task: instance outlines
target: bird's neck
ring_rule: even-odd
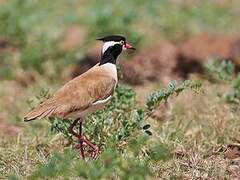
[[[106,64],[107,63],[116,64],[117,57],[115,57],[110,53],[104,53],[101,58],[100,63],[100,65]]]
[[[102,71],[104,68],[105,72],[106,73],[112,78],[116,80],[116,83],[118,79],[117,74],[117,68],[115,64],[109,63],[104,63],[106,64],[102,64],[99,68],[101,67]]]
[[[102,65],[107,63],[116,64],[116,62],[117,58],[122,51],[122,49],[121,45],[117,44],[115,45],[110,47],[103,52],[102,55],[100,62],[100,65]]]

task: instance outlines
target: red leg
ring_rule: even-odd
[[[80,122],[79,125],[79,136],[78,136],[80,148],[81,154],[83,159],[85,159],[85,153],[84,155],[83,145],[84,145],[82,140],[81,142],[82,134],[82,122]]]
[[[99,147],[92,143],[88,140],[82,136],[82,122],[79,123],[79,133],[76,133],[73,128],[74,128],[79,121],[81,119],[76,119],[70,127],[69,129],[70,133],[74,135],[74,136],[78,138],[79,142],[79,146],[82,158],[85,159],[85,156],[83,147],[84,145],[88,145],[92,150],[89,150],[90,156],[94,159],[95,159],[99,156],[100,150],[99,152]]]
[[[80,118],[78,119],[76,119],[73,123],[73,125],[72,123],[69,129],[69,132],[79,139],[79,145],[80,150],[82,158],[85,159],[85,157],[83,147],[83,142],[81,141],[80,140],[82,137],[81,138],[82,132],[82,122],[79,123],[79,133],[76,133],[73,128],[75,127],[78,122],[79,122]]]
[[[80,118],[77,119],[73,122],[69,128],[69,132],[76,137],[80,136],[79,135],[79,134],[76,133],[73,128],[75,127],[73,126],[77,126],[75,125],[79,122]]]

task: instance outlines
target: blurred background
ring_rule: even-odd
[[[56,1],[42,0],[0,0],[0,129],[1,133],[9,134],[15,138],[22,129],[22,117],[28,110],[28,101],[45,90],[51,94],[64,83],[85,71],[99,61],[101,42],[97,42],[96,39],[105,35],[116,34],[124,35],[137,49],[136,51],[122,54],[119,60],[119,75],[121,83],[131,86],[135,89],[140,103],[151,90],[165,86],[172,80],[199,79],[205,82],[206,92],[216,92],[216,89],[227,89],[230,84],[213,84],[212,77],[220,71],[210,71],[214,74],[206,74],[206,67],[211,70],[215,68],[214,64],[226,60],[236,67],[234,71],[238,71],[240,62],[240,0],[154,0],[150,1],[140,0],[124,1],[118,0],[114,1],[100,0],[60,0]],[[206,97],[216,103],[213,94]],[[199,103],[200,107],[206,107],[208,103]],[[190,96],[184,96],[183,101]]]
[[[239,8],[240,4],[239,0],[166,0],[140,1],[136,0],[130,1],[123,1],[69,0],[50,1],[46,0],[0,0],[0,122],[0,126],[4,127],[4,121],[16,121],[16,116],[20,118],[27,110],[27,99],[36,96],[44,89],[49,89],[51,93],[62,84],[85,71],[99,61],[101,43],[94,39],[111,34],[122,34],[136,47],[137,51],[122,55],[119,59],[119,75],[122,82],[134,86],[138,90],[141,97],[154,88],[168,84],[170,80],[179,80],[188,79],[193,73],[202,74],[204,64],[212,58],[231,60],[234,64],[239,65],[240,49],[240,38],[239,34],[240,24],[240,13]]]

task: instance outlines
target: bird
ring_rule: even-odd
[[[132,50],[136,50],[133,46],[127,42],[125,37],[121,35],[109,35],[104,37],[96,39],[103,43],[101,51],[101,57],[98,63],[88,70],[82,74],[69,81],[58,90],[48,99],[44,101],[24,116],[24,121],[26,122],[31,121],[37,119],[41,119],[51,117],[57,117],[61,119],[68,118],[72,120],[72,123],[68,129],[70,133],[78,139],[78,146],[80,150],[81,157],[85,159],[84,146],[88,146],[89,149],[91,149],[91,157],[95,158],[99,156],[100,152],[100,148],[96,145],[83,136],[82,131],[82,124],[86,116],[92,113],[103,109],[105,105],[109,102],[112,97],[118,82],[116,62],[118,57],[123,51],[131,49]],[[79,132],[74,131],[74,127],[79,123]]]

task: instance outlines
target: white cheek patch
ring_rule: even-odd
[[[102,53],[103,55],[105,51],[110,47],[115,45],[116,44],[121,44],[119,42],[111,41],[107,41],[109,42],[104,42],[102,49]]]

